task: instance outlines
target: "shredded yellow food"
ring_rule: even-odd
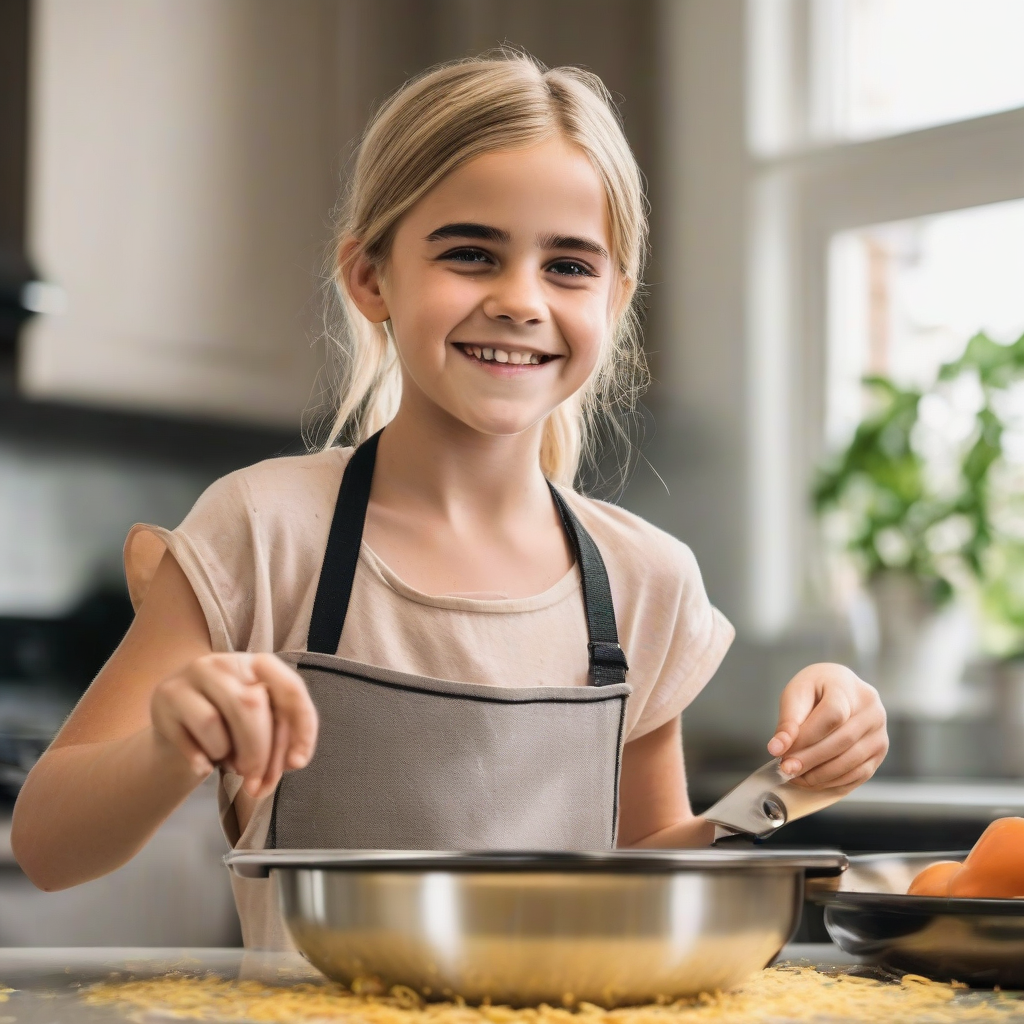
[[[544,1005],[526,1009],[492,1006],[470,1007],[460,1003],[424,1003],[414,991],[396,985],[387,995],[360,994],[331,983],[308,983],[273,987],[256,981],[231,981],[211,976],[199,978],[173,974],[155,979],[100,984],[83,991],[84,1000],[91,1005],[118,1005],[134,1011],[147,1011],[174,1018],[208,1021],[249,1021],[264,1024],[308,1024],[341,1020],[349,1024],[705,1024],[779,1024],[783,1022],[890,1024],[897,1022],[985,1022],[1024,1019],[1024,1000],[1008,993],[978,993],[909,974],[893,983],[844,974],[828,975],[809,966],[786,964],[764,970],[743,986],[733,992],[706,994],[691,1000],[608,1010],[584,1003],[572,1010]]]

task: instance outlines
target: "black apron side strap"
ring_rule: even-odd
[[[606,568],[598,547],[556,488],[548,483],[579,568],[589,639],[589,683],[598,686],[625,682],[628,663],[619,644],[613,602]]]
[[[364,524],[370,493],[377,448],[381,432],[380,430],[356,449],[344,471],[334,512],[311,617],[307,646],[308,651],[333,655],[337,653],[346,616],[360,550]]]

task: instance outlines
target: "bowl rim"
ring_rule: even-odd
[[[950,916],[1018,916],[1024,920],[1024,898],[983,898],[941,897],[844,891],[846,892],[818,892],[808,893],[808,899],[822,907],[865,912],[888,912],[905,915]]]
[[[1024,916],[1024,898],[979,898],[928,896],[850,889],[844,890],[821,889],[808,892],[808,899],[818,905],[842,910],[904,914],[971,916]],[[963,860],[969,854],[969,850],[882,852],[849,855],[848,860],[852,875],[858,867],[886,861],[900,861],[931,862],[949,860]]]
[[[830,849],[775,849],[730,847],[724,849],[573,851],[483,851],[477,852],[393,850],[290,850],[232,851],[224,857],[224,863],[237,874],[246,877],[267,877],[272,870],[317,870],[370,872],[389,871],[450,871],[466,873],[578,873],[661,874],[694,871],[764,871],[799,870],[806,874],[837,875],[846,869],[849,860],[841,851]]]

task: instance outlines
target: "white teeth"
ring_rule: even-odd
[[[517,365],[537,365],[541,363],[543,357],[537,353],[530,353],[470,345],[465,345],[465,351],[469,354],[482,361],[492,361]]]

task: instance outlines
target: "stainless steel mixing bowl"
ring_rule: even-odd
[[[230,853],[225,861],[241,876],[276,878],[283,914],[296,945],[325,975],[345,983],[370,975],[386,985],[408,985],[430,999],[462,995],[467,1000],[525,1005],[590,1002],[609,1007],[732,987],[769,963],[795,931],[800,918],[806,873],[838,874],[847,860],[838,852],[733,848],[677,851],[616,851],[605,853],[452,853],[282,850]]]

